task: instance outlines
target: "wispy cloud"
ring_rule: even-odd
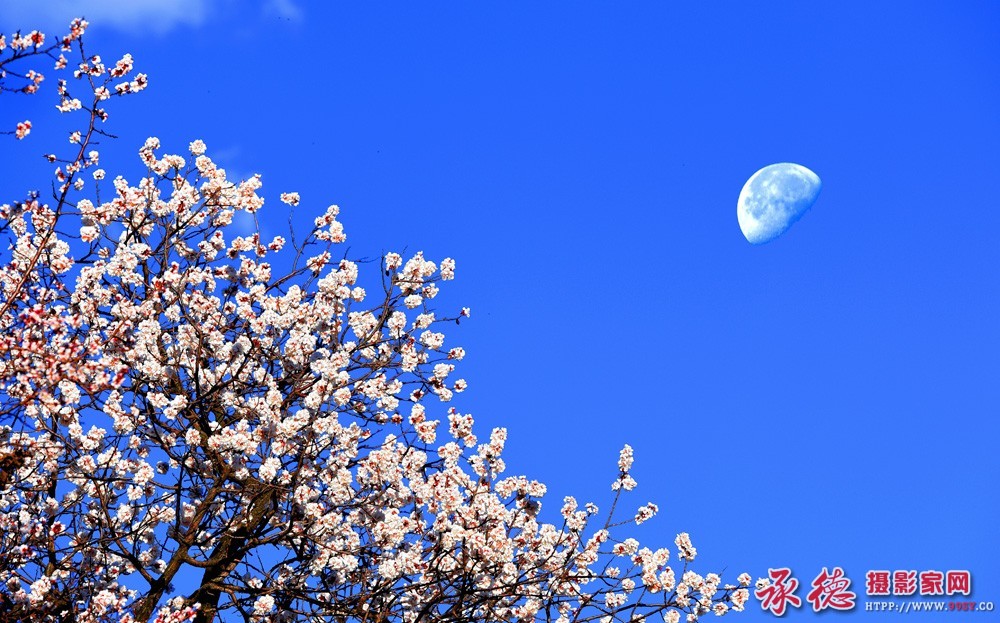
[[[264,10],[279,17],[293,21],[300,21],[304,15],[302,9],[298,6],[294,0],[267,0]]]
[[[137,35],[164,33],[178,26],[198,26],[204,22],[214,0],[50,0],[43,2],[36,0],[3,0],[0,4],[0,33],[18,29],[41,29],[60,35],[72,18],[81,16],[99,27],[112,27]],[[277,1],[283,4],[291,0]]]

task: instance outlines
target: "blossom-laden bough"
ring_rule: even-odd
[[[60,71],[78,54],[73,87],[88,97],[72,97],[68,80],[58,82],[58,110],[83,115],[82,128],[69,136],[73,154],[46,157],[57,166],[50,204],[37,193],[0,208],[0,234],[8,240],[0,274],[0,620],[97,622],[170,621],[633,621],[655,616],[669,622],[744,609],[750,577],[743,573],[732,585],[688,569],[697,552],[685,532],[675,539],[676,555],[613,535],[627,523],[643,523],[657,512],[656,504],[643,505],[631,520],[615,523],[613,510],[599,520],[597,507],[566,497],[555,524],[541,519],[542,482],[505,474],[503,427],[481,440],[473,431],[473,418],[445,405],[467,385],[453,374],[466,352],[447,341],[443,328],[470,314],[439,315],[430,308],[441,284],[455,276],[455,261],[387,253],[373,297],[360,284],[359,265],[335,252],[346,237],[335,206],[328,207],[301,242],[236,233],[234,219],[263,209],[260,177],[231,181],[196,140],[185,155],[161,154],[159,140],[149,138],[138,152],[145,171],[135,183],[118,176],[108,183],[93,144],[104,134],[102,101],[142,90],[147,83],[127,55],[111,67],[83,51],[84,20],[75,20],[68,35],[47,48],[41,32],[0,38],[1,93],[35,93],[44,77],[26,64],[47,59]],[[619,458],[616,497],[633,488],[631,448],[624,448]],[[25,120],[10,132],[22,140],[33,126]],[[282,202],[299,205],[298,193],[283,193]]]

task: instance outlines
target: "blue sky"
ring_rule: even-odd
[[[976,599],[1000,602],[999,459],[1000,289],[996,181],[1000,166],[1000,10],[995,3],[609,3],[314,3],[187,0],[173,7],[143,0],[124,12],[90,0],[79,11],[91,20],[90,47],[109,59],[129,50],[150,78],[149,90],[112,108],[111,130],[122,138],[101,148],[110,175],[140,171],[136,151],[147,136],[159,136],[166,151],[181,152],[195,137],[204,139],[213,157],[237,176],[261,172],[269,199],[263,227],[282,234],[286,223],[276,194],[297,189],[301,223],[339,203],[353,256],[375,257],[388,250],[423,250],[430,258],[456,257],[459,277],[441,296],[439,308],[472,307],[472,319],[448,337],[470,352],[462,367],[470,385],[457,406],[476,415],[480,428],[508,426],[508,469],[547,482],[553,515],[566,494],[608,505],[618,451],[625,442],[635,447],[638,483],[627,510],[655,500],[662,514],[634,532],[651,545],[671,545],[677,532],[689,531],[700,554],[698,568],[764,576],[769,567],[789,566],[805,586],[824,567],[842,566],[861,595],[867,569],[969,569]],[[749,246],[737,226],[735,203],[744,181],[764,164],[800,162],[824,179],[816,206],[776,242]],[[2,31],[66,22],[74,12],[67,2],[16,3],[0,7]],[[0,171],[7,200],[21,193],[25,178],[46,184],[48,164],[18,160]],[[755,602],[740,621],[766,620]],[[786,618],[813,619],[809,605]],[[46,128],[30,137],[50,146]],[[23,104],[47,108],[50,98]]]

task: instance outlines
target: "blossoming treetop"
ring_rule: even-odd
[[[686,532],[677,536],[675,554],[614,535],[624,524],[648,520],[658,508],[648,503],[622,523],[566,496],[556,524],[540,518],[543,483],[507,474],[502,456],[507,432],[498,427],[482,440],[474,433],[472,417],[446,405],[467,383],[453,375],[466,352],[448,340],[443,329],[470,312],[438,313],[430,307],[442,283],[455,277],[455,261],[386,253],[374,294],[360,286],[358,265],[335,251],[346,237],[335,206],[328,207],[301,242],[234,233],[234,216],[263,209],[260,177],[231,181],[197,139],[184,155],[166,154],[152,137],[138,151],[146,172],[136,180],[107,176],[93,147],[108,116],[103,102],[146,88],[128,55],[110,66],[84,50],[85,21],[75,20],[68,35],[47,46],[44,34],[0,36],[0,94],[39,92],[45,63],[73,75],[57,82],[58,110],[81,119],[70,138],[71,154],[46,156],[56,167],[51,198],[32,192],[0,207],[0,234],[7,240],[0,275],[0,621],[387,621],[638,620],[656,614],[670,621],[744,608],[750,578],[744,574],[733,584],[687,569],[697,553]],[[616,496],[633,488],[631,448],[624,448],[619,459]],[[8,132],[30,145],[32,122],[25,119]],[[284,193],[280,200],[298,205],[297,193]]]

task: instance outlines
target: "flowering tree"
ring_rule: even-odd
[[[746,573],[727,585],[714,573],[700,575],[687,568],[697,553],[686,532],[676,536],[676,556],[612,533],[652,517],[658,508],[648,503],[625,522],[566,496],[556,524],[540,518],[543,483],[505,473],[503,427],[481,441],[473,431],[473,418],[445,405],[467,385],[453,374],[465,351],[447,343],[442,328],[470,314],[466,308],[450,316],[429,309],[441,282],[454,278],[455,261],[386,253],[374,297],[359,285],[359,265],[334,253],[345,238],[336,206],[329,207],[302,241],[234,234],[232,223],[238,212],[256,214],[264,204],[259,176],[231,182],[196,139],[185,156],[165,154],[151,137],[138,152],[146,171],[134,183],[117,176],[109,186],[93,145],[107,116],[103,101],[142,90],[147,83],[127,55],[110,67],[83,50],[84,20],[75,20],[68,35],[47,47],[43,34],[0,36],[0,92],[6,98],[39,90],[41,62],[66,72],[74,55],[72,79],[58,81],[58,110],[82,116],[69,157],[47,156],[57,167],[50,201],[34,193],[0,207],[0,233],[7,241],[0,272],[0,621],[387,621],[640,620],[655,613],[670,621],[742,609],[748,597]],[[618,496],[633,488],[631,447],[622,449],[613,486]],[[8,133],[25,140],[33,125],[24,120]],[[280,200],[297,206],[297,193],[284,193]]]

